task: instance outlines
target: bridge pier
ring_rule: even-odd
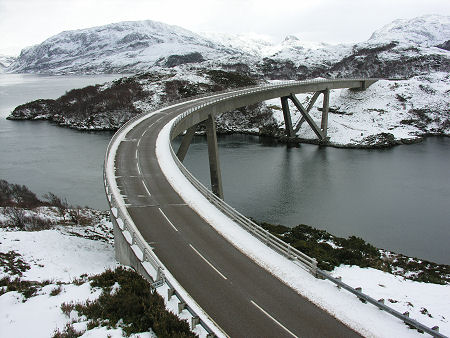
[[[288,96],[281,97],[282,108],[285,124],[286,132],[286,136],[290,137],[294,137],[300,128],[302,124],[306,121],[317,136],[321,140],[325,140],[327,137],[328,115],[329,109],[329,90],[328,88],[322,91],[315,92],[308,105],[306,110],[294,94],[292,93]],[[312,118],[309,113],[317,99],[322,93],[324,95],[323,102],[322,111],[321,126],[319,127]],[[295,129],[292,125],[291,117],[288,103],[288,99],[291,100],[302,115],[302,117],[295,127]]]
[[[289,138],[295,136],[292,124],[291,116],[288,101],[288,97],[281,97],[281,101],[283,113],[283,115],[285,123],[285,130],[286,134]]]
[[[222,182],[218,149],[217,137],[216,130],[216,124],[215,117],[211,114],[209,114],[206,123],[206,131],[208,147],[208,154],[210,171],[211,189],[214,194],[223,200],[223,193]]]
[[[191,143],[194,135],[197,128],[197,125],[191,126],[193,127],[188,128],[183,138],[176,155],[181,162],[183,162],[188,150]]]

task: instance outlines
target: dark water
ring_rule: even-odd
[[[357,235],[378,246],[407,254],[450,264],[450,181],[448,177],[450,142],[449,138],[429,138],[423,143],[384,150],[349,150],[303,145],[298,148],[288,148],[284,145],[275,144],[269,139],[239,135],[219,137],[221,166],[223,175],[225,199],[243,213],[259,220],[290,225],[303,223],[322,228],[340,236]],[[40,194],[50,191],[67,198],[70,203],[106,209],[102,180],[102,162],[111,133],[84,133],[53,126],[46,122],[7,121],[5,117],[17,105],[38,98],[55,98],[72,88],[103,82],[118,76],[51,77],[28,75],[0,75],[0,177],[11,182],[25,184]],[[209,176],[205,138],[196,137],[185,160],[188,167],[203,183],[208,184]]]
[[[13,183],[25,184],[33,191],[39,194],[43,194],[49,191],[66,198],[72,205],[87,205],[97,208],[106,209],[107,205],[105,200],[102,179],[102,166],[107,144],[112,135],[110,132],[98,133],[84,133],[54,126],[47,122],[17,121],[9,121],[5,118],[16,106],[40,98],[56,98],[73,88],[78,88],[93,84],[101,83],[121,76],[115,75],[89,76],[44,76],[13,74],[0,74],[0,178],[5,179]]]
[[[225,200],[244,214],[260,220],[292,226],[302,223],[325,229],[336,235],[345,236],[353,234],[361,237],[377,246],[410,255],[450,264],[450,183],[449,172],[450,138],[428,138],[423,143],[384,150],[352,150],[302,145],[298,148],[289,148],[284,145],[273,143],[270,139],[241,135],[219,137],[219,147]],[[204,137],[196,137],[185,160],[187,167],[205,184],[209,186],[207,147]]]

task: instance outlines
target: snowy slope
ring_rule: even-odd
[[[432,47],[440,44],[450,39],[450,16],[432,15],[427,15],[407,20],[396,20],[389,24],[374,32],[368,41],[370,43],[382,43],[388,41],[398,41],[403,44],[412,44],[425,47]]]
[[[448,93],[450,86],[450,76],[446,73],[434,73],[429,75],[419,76],[406,80],[380,80],[364,91],[352,91],[347,89],[335,90],[330,91],[330,112],[328,116],[328,136],[332,145],[343,147],[367,147],[390,146],[403,143],[410,143],[421,139],[427,135],[450,135],[450,103],[448,99]],[[279,98],[265,102],[268,106],[280,108],[272,110],[280,128],[284,128],[284,121]],[[299,138],[312,141],[318,139],[307,123],[303,123],[297,134]],[[320,96],[310,113],[316,124],[320,125],[321,118],[322,96]],[[291,106],[292,121],[295,125],[300,119],[301,115],[292,103]],[[309,100],[312,94],[300,94],[296,96],[305,106]]]
[[[152,21],[123,22],[80,30],[63,32],[48,39],[39,45],[24,49],[21,54],[7,71],[14,72],[49,73],[57,74],[68,73],[132,73],[148,70],[153,67],[171,67],[182,64],[204,65],[204,67],[222,67],[243,72],[255,72],[262,76],[272,79],[302,79],[320,76],[332,77],[355,76],[394,77],[411,77],[433,71],[450,71],[448,44],[450,39],[449,16],[430,15],[407,20],[397,20],[375,31],[369,40],[352,45],[329,45],[324,43],[310,42],[291,35],[278,44],[272,42],[270,38],[256,34],[194,33],[179,27]]]
[[[7,68],[14,62],[15,58],[11,56],[1,55],[0,56],[0,73],[1,73],[5,72],[6,68]]]
[[[148,69],[153,66],[157,65],[170,67],[179,63],[200,62],[204,60],[219,59],[234,55],[241,55],[239,51],[220,45],[182,28],[148,20],[142,21],[116,23],[98,27],[63,32],[46,40],[40,44],[23,50],[17,60],[11,66],[9,71],[16,72],[51,73],[95,73],[128,72]]]

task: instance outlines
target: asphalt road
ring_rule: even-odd
[[[141,233],[154,249],[155,253],[170,272],[193,298],[223,330],[227,335],[234,337],[350,337],[359,335],[316,306],[262,268],[222,237],[178,196],[166,179],[159,166],[155,152],[156,139],[161,128],[178,114],[187,109],[193,103],[187,103],[180,106],[169,108],[140,123],[127,134],[125,140],[120,143],[115,159],[117,184],[125,200],[128,212]]]

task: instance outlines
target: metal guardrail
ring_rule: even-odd
[[[170,147],[172,155],[178,167],[188,180],[207,200],[213,204],[220,210],[246,230],[259,239],[268,246],[285,256],[289,259],[299,263],[301,267],[307,269],[311,274],[316,275],[317,271],[317,262],[315,259],[308,256],[272,234],[240,213],[214,194],[193,176],[178,159],[175,154],[172,147]]]
[[[208,336],[213,335],[213,331],[194,311],[165,277],[164,272],[164,267],[132,221],[127,212],[123,201],[114,194],[109,181],[114,179],[107,176],[108,161],[111,148],[123,131],[133,123],[149,113],[143,113],[131,119],[121,126],[111,139],[109,143],[105,154],[103,175],[105,191],[110,209],[115,221],[123,233],[128,232],[131,237],[130,247],[136,245],[142,253],[141,263],[148,262],[158,272],[153,285],[156,286],[167,284],[171,291],[171,295],[176,295],[185,309],[189,311],[193,318],[192,326],[199,324],[208,332]],[[234,216],[236,220],[240,221],[243,227],[250,231],[275,249],[289,258],[300,262],[302,266],[306,266],[314,275],[317,268],[317,264],[315,260],[310,258],[291,246],[285,246],[282,241],[246,218],[242,215],[212,194],[208,199],[218,205],[222,211]],[[282,82],[276,85],[252,86],[236,89],[229,89],[211,94],[207,93],[193,97],[186,98],[173,102],[168,102],[162,106],[159,110],[188,101],[196,100],[206,97],[222,95],[228,93],[233,93],[225,98],[234,97],[246,93],[255,92],[268,89],[304,83],[315,83],[327,81],[327,80],[302,81],[301,82],[291,81]],[[177,165],[181,165],[183,173],[190,176],[193,183],[198,189],[203,191],[205,195],[209,195],[209,190],[206,188],[191,175],[183,165],[178,161]],[[179,116],[178,121],[193,111],[192,109]],[[202,104],[195,108],[202,108],[206,104]],[[173,150],[170,146],[173,155]]]
[[[386,305],[380,300],[378,301],[363,293],[361,288],[353,288],[340,280],[317,268],[317,261],[291,246],[247,218],[216,196],[193,176],[178,159],[168,139],[172,157],[180,170],[195,188],[219,209],[264,243],[275,250],[309,271],[318,278],[326,278],[338,286],[354,294],[361,300],[372,304],[398,318],[407,324],[412,326],[435,337],[447,337],[438,332],[438,327],[429,328],[409,317],[407,313],[402,314]],[[215,335],[205,322],[201,320],[195,312],[165,277],[164,268],[133,222],[128,220],[129,216],[124,214],[125,206],[113,195],[106,173],[108,158],[112,145],[124,129],[148,113],[144,113],[133,118],[123,125],[115,134],[108,145],[105,158],[104,181],[106,195],[114,218],[122,231],[127,231],[131,237],[131,245],[136,245],[142,252],[142,262],[149,262],[158,273],[154,285],[168,284],[168,298],[174,295],[179,299],[179,311],[186,308],[192,316],[192,328],[199,323],[208,332],[208,336]],[[328,82],[332,82],[337,80],[314,80],[310,81],[292,81],[282,82],[275,85],[252,86],[236,89],[231,89],[219,92],[204,94],[164,104],[162,108],[190,101],[212,96],[216,97],[228,93],[232,94],[219,98],[210,100],[186,111],[178,116],[174,122],[171,130],[184,118],[195,111],[224,100],[243,95],[287,86]],[[342,80],[365,81],[373,79],[339,79]]]
[[[338,278],[335,278],[324,271],[317,268],[317,260],[308,256],[272,234],[241,214],[214,194],[208,189],[191,174],[181,162],[176,155],[169,140],[171,154],[177,166],[190,183],[210,202],[250,233],[267,245],[285,256],[289,259],[299,263],[301,267],[305,268],[316,277],[330,280],[338,286],[356,295],[361,301],[370,303],[376,306],[380,309],[402,320],[405,324],[409,325],[429,334],[434,337],[447,337],[439,332],[439,327],[435,325],[432,329],[409,317],[409,313],[405,312],[403,314],[384,304],[384,300],[377,300],[363,293],[361,288],[354,288],[343,282]],[[237,96],[244,95],[259,91],[268,90],[287,85],[296,85],[304,83],[312,83],[307,81],[291,82],[274,85],[269,85],[256,88],[250,87],[243,90],[235,91],[232,95],[212,100],[189,109],[177,117],[171,127],[171,131],[187,116],[200,109]],[[324,82],[327,80],[318,80],[315,82]]]
[[[281,240],[263,228],[240,213],[214,194],[208,189],[191,174],[179,160],[170,143],[170,150],[173,158],[179,169],[194,186],[213,204],[242,227],[269,246],[285,256],[289,259],[299,263],[304,268],[311,272],[315,277],[317,273],[317,261],[303,253],[289,244]],[[253,86],[239,89],[232,91],[230,95],[223,96],[219,98],[215,98],[198,106],[189,109],[177,117],[171,127],[171,134],[175,127],[185,118],[196,111],[205,107],[213,105],[231,98],[288,86],[295,86],[304,84],[327,83],[332,83],[338,81],[366,81],[369,79],[341,79],[339,80],[322,80],[300,81],[291,81],[255,87]],[[221,92],[222,95],[230,91]]]
[[[131,238],[130,246],[136,245],[142,253],[142,257],[138,257],[142,264],[148,262],[156,271],[156,277],[151,285],[153,289],[165,284],[169,287],[168,298],[169,301],[173,295],[177,297],[179,301],[178,310],[180,312],[185,309],[192,315],[191,327],[193,328],[197,325],[201,325],[207,333],[207,337],[216,337],[214,331],[201,318],[196,312],[182,296],[180,292],[166,279],[164,272],[164,267],[159,260],[147,242],[140,233],[136,226],[131,219],[126,213],[123,202],[114,196],[112,189],[108,181],[107,172],[108,158],[111,146],[116,140],[119,134],[132,123],[142,116],[138,116],[130,121],[119,129],[113,137],[108,145],[104,165],[103,175],[105,192],[112,216],[122,232],[126,231],[130,234]]]
[[[358,297],[361,301],[370,303],[375,306],[384,311],[402,320],[406,324],[414,327],[421,331],[425,332],[429,334],[434,337],[446,338],[446,336],[438,332],[439,328],[440,327],[436,326],[430,328],[423,324],[409,317],[409,313],[407,312],[403,313],[403,314],[388,306],[384,304],[384,299],[377,300],[367,295],[362,292],[362,288],[354,288],[343,282],[338,278],[336,278],[323,271],[318,268],[317,273],[318,277],[327,279],[336,284],[340,288],[342,288],[352,293]]]

